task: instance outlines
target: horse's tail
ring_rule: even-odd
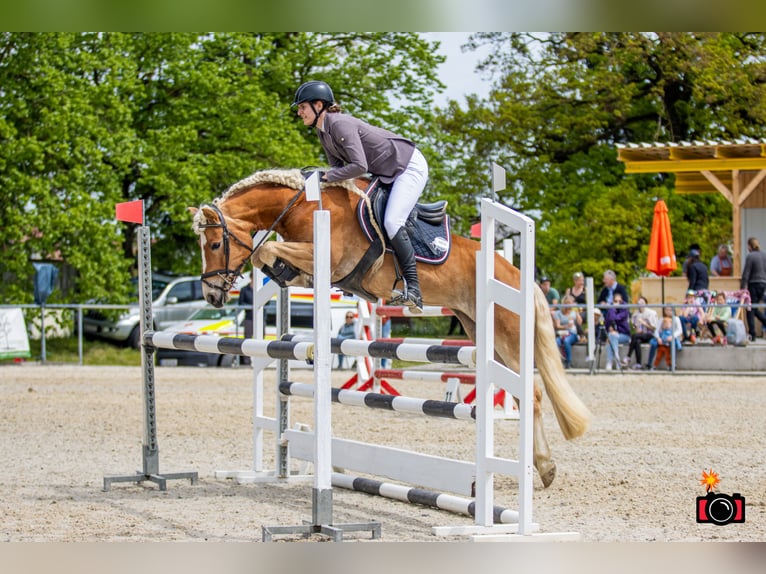
[[[535,361],[564,437],[568,440],[581,436],[588,429],[590,414],[587,408],[568,383],[565,371],[562,365],[560,353],[555,342],[555,334],[551,318],[550,309],[544,294],[539,286],[535,285]]]

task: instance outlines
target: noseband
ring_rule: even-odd
[[[238,277],[242,277],[241,271],[249,259],[270,235],[289,210],[296,203],[303,193],[303,190],[299,190],[274,221],[263,237],[256,245],[252,247],[228,230],[225,218],[218,206],[213,204],[203,204],[201,208],[208,207],[216,212],[220,223],[207,223],[199,224],[199,229],[221,228],[225,260],[223,269],[206,272],[201,274],[201,281],[211,289],[215,289],[228,293]],[[230,237],[249,252],[235,269],[230,269]],[[211,277],[220,277],[224,283],[224,287],[210,283],[207,279]]]

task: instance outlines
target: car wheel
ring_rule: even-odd
[[[132,330],[129,336],[126,341],[127,345],[131,348],[136,349],[140,349],[141,345],[140,330],[140,325],[136,325]]]

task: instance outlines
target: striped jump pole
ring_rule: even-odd
[[[475,517],[475,504],[473,500],[451,495],[365,478],[339,473],[332,473],[332,484],[337,487],[410,503],[418,504],[446,511]],[[498,506],[493,506],[493,521],[498,524],[518,524],[518,512]]]
[[[233,354],[253,357],[281,359],[303,360],[310,361],[314,359],[314,341],[270,341],[254,339],[244,339],[232,337],[223,337],[212,335],[198,335],[159,331],[148,331],[144,334],[143,343],[149,347],[194,351],[223,354]]]
[[[473,345],[472,341],[465,339],[442,339],[430,338],[408,337],[402,338],[376,338],[375,341],[387,343],[408,344],[436,345],[447,346],[460,346]]]
[[[475,367],[476,346],[453,346],[398,343],[384,343],[376,341],[367,341],[355,339],[340,339],[334,337],[331,341],[331,349],[333,353],[347,355],[345,356],[385,358],[416,362],[458,364],[469,367]],[[302,337],[295,335],[288,335],[283,338],[283,342],[289,342],[302,341]]]
[[[463,420],[475,420],[475,407],[462,403],[414,398],[332,388],[331,393],[331,400],[336,403],[405,413]],[[314,398],[314,389],[313,385],[291,382],[284,382],[279,384],[279,390],[283,395],[310,398]]]

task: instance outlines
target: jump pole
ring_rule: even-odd
[[[167,487],[167,480],[176,479],[190,479],[192,484],[197,484],[199,474],[195,471],[187,472],[161,473],[159,467],[159,450],[157,437],[156,418],[154,360],[154,347],[142,345],[141,354],[141,363],[143,384],[142,393],[144,412],[144,429],[142,443],[142,462],[143,470],[131,475],[108,475],[103,477],[103,491],[109,491],[113,482],[128,482],[141,483],[146,481],[155,482],[163,492]],[[140,226],[138,230],[139,254],[139,285],[140,323],[141,341],[143,336],[153,326],[151,272],[151,242],[149,226],[144,225],[144,217],[142,212]]]

